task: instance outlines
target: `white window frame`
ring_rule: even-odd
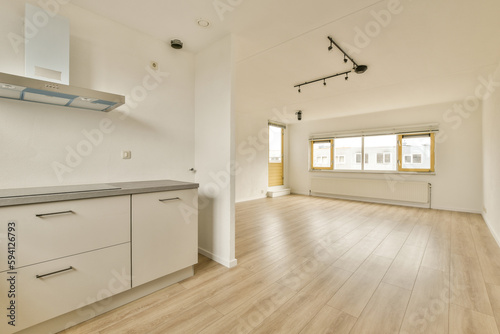
[[[329,169],[334,172],[346,172],[353,173],[364,172],[368,173],[405,174],[409,173],[420,174],[435,174],[436,146],[435,136],[439,129],[439,123],[425,124],[409,126],[386,128],[370,129],[366,129],[355,131],[349,131],[329,133],[314,134],[310,136],[309,140],[311,143],[321,141],[331,140],[333,152],[335,148],[334,141],[338,138],[349,138],[360,137],[362,141],[361,148],[361,169],[345,170],[339,166],[338,171],[335,165],[346,165],[345,154],[336,156],[332,153],[332,165]],[[403,160],[409,156],[410,162],[404,162],[408,164],[414,164],[413,155],[402,155],[402,147],[403,137],[420,136],[428,134],[431,138],[430,157],[431,161],[430,168],[402,168]],[[377,153],[371,157],[369,153],[365,153],[365,147],[364,142],[366,137],[373,136],[382,136],[385,135],[397,135],[397,149],[395,154],[392,152],[385,152]],[[393,163],[393,158],[396,163],[397,170],[383,170],[372,169],[366,170],[364,166],[371,164],[387,165]],[[382,154],[382,159],[379,164],[378,154]],[[423,164],[423,155],[421,153],[421,162],[416,164]],[[359,162],[354,161],[354,164],[359,166]],[[318,168],[310,168],[311,172]],[[359,153],[355,153],[355,159]],[[387,156],[389,156],[389,160],[386,162]],[[311,156],[312,154],[312,144],[311,146]]]

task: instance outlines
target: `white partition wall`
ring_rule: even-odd
[[[234,128],[232,88],[233,83],[232,72],[232,37],[230,36],[221,40],[200,53],[196,57],[195,122],[195,148],[196,182],[200,183],[199,194],[199,252],[228,267],[236,266],[235,253],[234,178]]]

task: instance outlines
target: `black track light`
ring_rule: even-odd
[[[344,64],[351,60],[353,67],[352,65],[352,70],[342,72],[321,78],[310,81],[304,82],[293,87],[298,88],[298,92],[301,93],[301,86],[323,81],[323,85],[326,86],[326,80],[338,76],[345,75],[345,79],[347,82],[349,78],[348,73],[353,72],[358,73],[356,74],[361,74],[367,71],[368,67],[367,65],[359,65],[355,62],[353,58],[348,55],[329,35],[328,39],[330,42],[328,49],[330,52],[333,48],[333,46],[337,47],[342,53],[344,57]]]
[[[316,82],[323,81],[323,83],[326,87],[326,79],[328,79],[339,76],[344,75],[346,75],[352,71],[346,71],[344,72],[343,72],[332,75],[326,77],[303,83],[295,85],[294,88],[298,88],[298,91],[300,94],[301,90],[301,86],[311,84]]]

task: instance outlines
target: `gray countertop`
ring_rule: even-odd
[[[116,196],[155,192],[189,189],[196,189],[200,186],[196,183],[167,180],[158,180],[156,181],[146,181],[126,182],[102,184],[93,184],[31,188],[5,189],[0,189],[0,207],[30,204],[72,200]]]

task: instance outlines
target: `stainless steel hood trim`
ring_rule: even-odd
[[[0,73],[0,98],[6,98],[41,103],[84,109],[99,111],[108,112],[124,104],[125,104],[125,96],[102,92],[84,88],[49,82],[31,78],[4,73]]]

